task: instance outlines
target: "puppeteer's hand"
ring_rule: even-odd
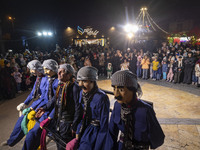
[[[40,123],[40,128],[42,128],[42,129],[47,126],[48,126],[48,125],[50,122],[50,118],[48,118],[46,119],[41,122]]]
[[[78,141],[75,137],[74,139],[67,143],[66,148],[66,150],[77,150],[78,146]]]
[[[45,112],[45,111],[42,107],[40,108],[39,108],[35,116],[35,118],[40,118]]]

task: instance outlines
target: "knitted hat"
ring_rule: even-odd
[[[122,86],[131,87],[135,87],[137,90],[137,76],[130,71],[129,70],[125,70],[121,71],[122,70],[115,72],[112,76],[112,77],[111,81],[113,86]]]
[[[41,73],[44,73],[42,65],[40,61],[36,60],[34,60],[30,61],[27,65],[27,67],[31,70],[36,70]]]
[[[73,67],[71,66],[73,65],[68,64],[64,63],[66,64],[59,65],[59,69],[62,69],[60,68],[65,69],[66,73],[67,72],[73,73],[71,74],[74,75],[75,71]]]
[[[58,65],[56,61],[52,59],[47,59],[49,60],[45,60],[42,65],[44,67],[57,73],[58,69]]]
[[[87,66],[83,67],[78,71],[77,76],[77,80],[85,80],[96,81],[98,78],[98,73],[97,75],[98,70],[94,67]]]
[[[130,71],[128,70],[121,70],[116,72],[112,75],[111,82],[112,86],[119,86],[134,87],[136,89],[136,93],[137,92],[139,97],[143,96],[142,95],[142,91],[140,86],[137,80],[137,76]]]

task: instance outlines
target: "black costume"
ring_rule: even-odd
[[[185,66],[184,73],[184,78],[183,83],[191,84],[192,78],[192,71],[194,70],[195,60],[193,57],[189,57],[185,59],[184,62]]]
[[[73,83],[69,82],[71,83],[64,83],[66,84],[60,83],[59,84],[56,93],[56,94],[51,101],[44,106],[43,109],[46,110],[51,109],[52,107],[56,108],[51,112],[52,113],[48,116],[54,119],[53,120],[50,124],[50,127],[57,131],[62,138],[66,143],[73,139],[71,130],[76,131],[78,123],[80,122],[81,118],[81,107],[79,103],[79,93],[80,91],[78,86],[77,83]],[[60,145],[57,144],[57,147],[59,150],[63,149]],[[63,145],[64,147],[66,146],[64,145]]]

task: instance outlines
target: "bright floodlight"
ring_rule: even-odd
[[[52,32],[48,32],[48,36],[52,36]]]
[[[45,36],[47,36],[47,32],[44,31],[43,34]]]
[[[130,32],[134,32],[134,33],[138,31],[138,29],[139,29],[137,25],[134,25],[128,24],[124,26],[124,28],[125,32],[129,33]]]
[[[37,33],[38,36],[42,36],[42,33],[40,32]]]
[[[138,31],[138,29],[139,29],[137,25],[133,25],[132,28],[132,32],[134,32],[134,33]]]
[[[128,24],[124,26],[125,33],[126,32],[131,32],[132,25]]]
[[[130,39],[134,36],[133,33],[128,33],[128,38],[130,38]]]

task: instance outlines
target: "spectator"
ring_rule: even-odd
[[[4,66],[5,66],[1,71],[0,75],[1,79],[2,82],[0,86],[2,87],[0,88],[4,91],[2,91],[3,95],[3,98],[8,99],[14,98],[16,93],[16,83],[14,77],[12,76],[13,72],[10,66],[10,61],[8,60],[4,60]]]
[[[157,76],[157,73],[159,65],[159,60],[158,62],[157,57],[155,57],[154,61],[152,63],[153,77],[152,76],[153,80],[156,80]]]
[[[174,62],[175,58],[173,57],[172,57],[170,62],[168,66],[169,70],[167,76],[167,80],[168,82],[172,82],[173,81],[174,71]]]
[[[179,60],[175,62],[174,75],[174,83],[180,83],[181,81],[181,76],[183,71],[184,65],[183,66],[182,56],[179,56],[178,59]]]
[[[13,75],[17,85],[17,92],[20,93],[22,92],[21,89],[22,78],[22,74],[18,71],[18,68],[14,68],[14,70]]]
[[[162,66],[163,80],[166,80],[167,78],[168,67],[167,60],[164,59],[163,62]]]
[[[142,73],[141,74],[142,69],[141,64],[142,58],[140,54],[142,53],[138,52],[137,59],[137,77],[140,78]]]
[[[107,78],[110,79],[112,75],[113,70],[112,65],[111,63],[108,63],[107,68]]]
[[[105,72],[105,60],[104,53],[101,53],[100,57],[99,58],[99,71],[100,77],[101,75],[104,76]]]
[[[145,58],[143,58],[141,63],[143,71],[143,79],[147,79],[146,80],[148,79],[148,73],[150,62],[148,57],[147,56],[146,54],[144,57]]]
[[[185,59],[184,64],[185,64],[184,71],[184,78],[183,83],[191,84],[192,78],[192,73],[194,69],[195,63],[195,61],[193,57],[192,56],[192,52],[189,52],[188,54],[188,58]]]
[[[195,74],[198,79],[197,87],[200,87],[200,59],[196,62],[195,69]]]
[[[91,62],[88,56],[85,57],[84,66],[92,66]]]
[[[121,70],[129,70],[129,63],[126,58],[125,60],[124,58],[124,61],[121,65]]]

